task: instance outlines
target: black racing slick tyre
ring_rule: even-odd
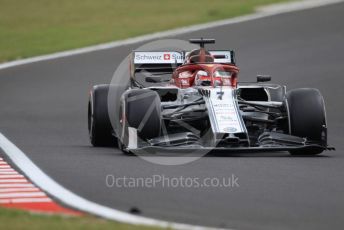
[[[130,136],[128,134],[128,129],[129,127],[137,129],[137,135],[141,140],[145,140],[160,136],[161,129],[162,125],[161,110],[161,103],[159,95],[154,91],[147,89],[133,89],[124,93],[122,98],[121,107],[120,111],[121,111],[123,117],[122,119],[123,123],[122,130],[123,136],[124,138],[122,142],[124,146],[128,146]]]
[[[90,94],[88,108],[88,127],[90,140],[92,145],[96,147],[100,147],[115,146],[117,145],[117,140],[113,135],[113,131],[108,112],[108,102],[107,104],[108,99],[109,85],[96,85],[91,89]]]
[[[302,88],[298,89],[292,90],[287,93],[285,102],[288,115],[289,125],[289,133],[292,135],[304,138],[307,138],[308,141],[313,141],[322,145],[323,146],[327,146],[326,119],[326,115],[324,101],[322,96],[319,90],[310,88]],[[289,152],[293,155],[313,155],[320,154],[325,149],[319,148],[314,149],[296,150],[292,150]]]

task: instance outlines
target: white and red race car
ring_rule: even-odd
[[[326,115],[323,97],[317,89],[304,88],[296,89],[286,92],[286,86],[264,83],[272,79],[268,76],[257,76],[257,83],[240,83],[238,79],[239,69],[236,65],[233,50],[205,50],[205,43],[215,43],[215,39],[190,39],[191,43],[199,44],[201,48],[186,52],[162,51],[133,51],[131,61],[129,83],[124,89],[119,89],[110,85],[97,85],[92,88],[90,96],[88,114],[88,124],[91,143],[95,146],[104,146],[116,143],[124,152],[131,152],[139,150],[170,150],[175,151],[204,150],[219,151],[227,153],[236,152],[288,151],[292,154],[299,155],[309,155],[318,154],[328,149],[334,149],[327,145],[327,134]],[[115,109],[109,109],[109,101],[117,102]],[[109,92],[114,88],[115,94]]]

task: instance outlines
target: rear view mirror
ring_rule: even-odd
[[[271,76],[267,75],[257,75],[257,82],[266,82],[271,81]]]

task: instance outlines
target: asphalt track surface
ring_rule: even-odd
[[[317,157],[290,157],[288,153],[280,153],[237,155],[228,157],[210,156],[182,166],[161,166],[149,163],[139,158],[126,156],[116,149],[110,148],[95,148],[90,146],[87,131],[87,109],[88,91],[92,85],[109,82],[117,65],[131,50],[141,44],[128,46],[0,70],[0,131],[10,139],[50,176],[73,192],[98,203],[125,211],[135,207],[141,210],[142,215],[166,220],[210,226],[226,227],[238,229],[342,229],[344,224],[344,173],[343,140],[344,126],[342,120],[344,116],[343,100],[344,72],[344,3],[329,6],[264,18],[257,20],[195,32],[177,38],[212,37],[218,41],[214,48],[234,48],[237,53],[237,62],[241,70],[241,80],[253,80],[258,73],[271,74],[274,82],[288,85],[288,88],[309,87],[319,88],[325,98],[329,131],[329,143],[338,149],[334,152],[327,152]],[[105,178],[108,174],[131,177],[152,177],[152,175],[164,175],[168,177],[227,177],[233,174],[239,178],[239,188],[165,188],[161,187],[149,188],[106,188]]]

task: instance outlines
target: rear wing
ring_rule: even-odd
[[[136,73],[144,70],[149,71],[157,71],[170,72],[172,73],[175,68],[181,65],[185,62],[185,58],[189,52],[165,51],[133,51],[131,59],[131,73],[133,78]],[[214,63],[232,64],[235,65],[235,56],[234,51],[230,50],[226,51],[227,50],[214,50],[209,52],[214,58]]]

